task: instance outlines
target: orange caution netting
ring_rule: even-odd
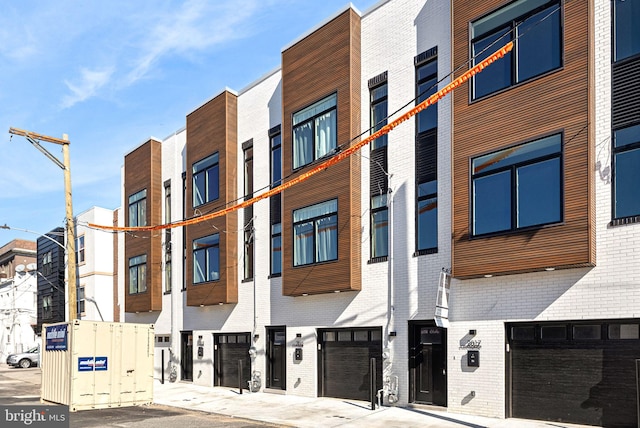
[[[352,155],[361,148],[383,135],[388,133],[400,124],[421,111],[432,105],[495,61],[501,58],[513,49],[513,42],[510,42],[448,84],[442,89],[398,118],[389,123],[368,137],[358,142],[302,174],[266,192],[240,203],[208,214],[177,222],[158,225],[135,227],[106,226],[89,223],[88,227],[119,232],[133,232],[152,231],[187,226],[223,216],[234,211],[247,207],[261,200],[266,199],[283,191],[303,181]]]

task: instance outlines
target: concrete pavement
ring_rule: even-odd
[[[553,422],[547,422],[518,419],[499,419],[450,413],[446,410],[434,409],[430,407],[390,407],[384,406],[375,410],[370,410],[370,403],[359,401],[329,398],[307,398],[266,392],[250,393],[245,390],[241,395],[237,389],[218,387],[213,388],[200,386],[185,382],[172,383],[167,381],[163,384],[156,380],[154,387],[154,403],[190,409],[265,422],[279,425],[304,428],[331,427],[402,428],[410,427],[457,428],[467,427],[474,428],[575,428],[588,426]]]

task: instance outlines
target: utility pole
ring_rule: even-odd
[[[23,136],[37,149],[64,171],[65,198],[67,239],[66,251],[67,255],[67,281],[69,309],[69,322],[77,318],[76,267],[75,238],[75,231],[72,204],[71,179],[70,173],[69,142],[68,136],[64,134],[62,139],[47,136],[15,128],[10,128],[9,134]],[[63,162],[60,161],[39,143],[43,141],[61,145],[63,153]]]

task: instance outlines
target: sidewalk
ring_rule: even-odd
[[[445,410],[436,410],[429,408],[382,407],[372,411],[368,402],[328,398],[309,398],[264,392],[252,393],[244,390],[242,396],[237,389],[218,387],[213,388],[194,385],[186,382],[171,383],[167,381],[163,384],[156,380],[154,384],[154,403],[225,415],[286,426],[303,428],[332,427],[403,428],[407,427],[446,428],[451,427],[490,428],[575,428],[587,426],[552,422],[546,422],[517,419],[498,419],[449,413]]]

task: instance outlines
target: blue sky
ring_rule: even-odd
[[[65,213],[63,171],[21,137],[8,134],[10,126],[58,138],[69,135],[74,215],[96,206],[113,209],[120,206],[120,170],[125,154],[152,136],[162,139],[184,126],[186,114],[227,87],[238,91],[280,65],[281,49],[349,4],[342,0],[210,0],[176,1],[168,0],[104,1],[70,0],[48,1],[25,0],[4,3],[0,24],[0,225],[42,233],[64,226]],[[0,229],[0,246],[16,238],[36,240],[37,234]],[[378,0],[355,0],[352,4],[363,13]],[[50,143],[42,144],[62,161],[61,147]]]

